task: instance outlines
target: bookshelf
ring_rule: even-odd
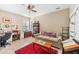
[[[36,34],[40,32],[40,25],[39,21],[34,21],[33,26],[33,34]]]
[[[69,27],[62,27],[62,40],[65,40],[69,38]]]

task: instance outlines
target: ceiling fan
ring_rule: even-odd
[[[38,12],[34,9],[35,7],[35,6],[31,4],[30,3],[27,7],[27,10],[34,12]]]

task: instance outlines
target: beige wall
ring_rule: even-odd
[[[5,18],[10,18],[11,20],[10,26],[11,25],[13,24],[18,25],[18,29],[21,30],[22,28],[21,29],[23,20],[29,21],[28,20],[28,18],[23,16],[12,13],[6,11],[0,10],[0,23],[3,24],[3,20],[2,22],[3,18],[2,20],[3,16]],[[11,30],[11,28],[7,28],[6,30]],[[2,27],[4,27],[3,25]]]
[[[12,31],[12,25],[15,24],[13,25],[18,25],[18,31],[19,29],[21,34],[20,37],[21,38],[25,37],[22,35],[24,34],[22,30],[22,27],[23,21],[27,21],[26,22],[30,20],[26,17],[12,13],[6,11],[0,10],[0,23],[3,30],[4,28],[4,31]],[[10,19],[11,17],[12,22],[7,24],[11,25],[9,26],[11,27],[7,28],[4,27],[5,23],[4,24],[2,20],[4,19],[2,19],[3,17],[8,18]],[[11,41],[12,41],[12,37],[8,40]],[[14,29],[15,29],[15,28],[14,27]]]
[[[57,11],[58,12],[53,12],[40,16],[34,18],[34,20],[37,20],[35,21],[39,20],[40,24],[40,30],[42,31],[46,31],[50,32],[48,31],[53,32],[57,32],[59,35],[62,31],[62,27],[69,26],[69,9],[63,9],[65,10]]]

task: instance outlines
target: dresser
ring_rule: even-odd
[[[24,32],[24,38],[31,37],[32,36],[32,32],[30,31],[26,32]]]

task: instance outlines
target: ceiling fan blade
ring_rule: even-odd
[[[38,12],[36,10],[32,10],[34,12]]]
[[[34,7],[34,5],[29,4],[27,7],[27,9],[32,10]]]

